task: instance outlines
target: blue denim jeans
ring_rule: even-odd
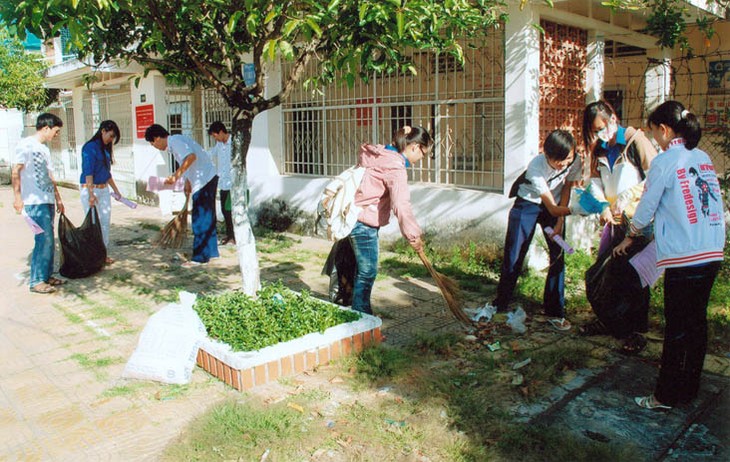
[[[35,235],[35,243],[31,257],[30,266],[30,287],[32,288],[38,284],[48,281],[53,271],[54,257],[54,231],[53,220],[55,212],[55,204],[40,204],[36,205],[25,205],[24,208],[27,215],[37,223],[45,232]]]
[[[356,260],[357,268],[354,284],[353,291],[352,309],[369,314],[373,314],[370,301],[372,289],[377,273],[379,247],[378,234],[379,228],[371,227],[358,221],[350,235],[352,245]]]
[[[208,262],[211,258],[215,258],[219,257],[217,241],[216,220],[215,199],[217,187],[218,177],[214,176],[205,186],[192,195],[193,202],[192,217],[192,229],[194,236],[192,261],[203,263]]]
[[[545,284],[543,298],[543,308],[546,315],[560,318],[565,317],[564,281],[565,275],[564,257],[561,249],[544,231],[544,227],[554,227],[557,222],[557,218],[550,215],[544,206],[527,201],[518,197],[509,213],[508,226],[505,242],[504,253],[499,283],[497,289],[497,296],[492,304],[497,307],[499,311],[507,311],[512,298],[523,263],[538,224],[542,227],[548,247],[550,264]]]

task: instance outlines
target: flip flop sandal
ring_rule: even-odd
[[[191,260],[184,262],[181,266],[181,267],[186,268],[193,268],[201,266],[207,265],[207,262],[199,262]]]
[[[30,288],[30,292],[42,294],[48,294],[56,292],[56,290],[54,287],[47,283],[40,283]]]
[[[553,328],[559,331],[566,331],[570,330],[572,326],[568,320],[564,318],[556,318],[552,319],[547,320]]]
[[[638,334],[633,334],[628,338],[626,339],[620,349],[621,353],[628,356],[633,356],[637,355],[643,351],[646,347],[647,341],[642,335]]]
[[[663,404],[659,402],[655,399],[653,395],[641,397],[635,397],[634,400],[637,405],[645,409],[652,410],[668,410],[673,408]]]
[[[47,282],[50,286],[58,286],[63,285],[68,281],[60,279],[52,277],[51,276]]]

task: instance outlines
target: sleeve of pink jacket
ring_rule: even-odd
[[[400,169],[395,171],[387,183],[391,200],[391,207],[398,221],[402,235],[410,242],[416,242],[421,236],[422,232],[414,216],[410,200],[410,193],[407,181],[407,173],[405,169]]]

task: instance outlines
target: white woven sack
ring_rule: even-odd
[[[206,329],[193,308],[197,295],[186,292],[180,292],[180,304],[168,304],[150,317],[141,334],[137,347],[128,361],[122,373],[123,378],[150,380],[174,384],[186,384],[190,382],[198,351],[200,341],[206,337]]]

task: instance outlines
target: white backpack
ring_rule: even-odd
[[[362,209],[354,205],[355,195],[359,188],[366,169],[357,165],[349,168],[327,183],[320,197],[318,205],[318,224],[323,217],[327,224],[327,238],[334,241],[347,237],[355,226],[358,217]]]

